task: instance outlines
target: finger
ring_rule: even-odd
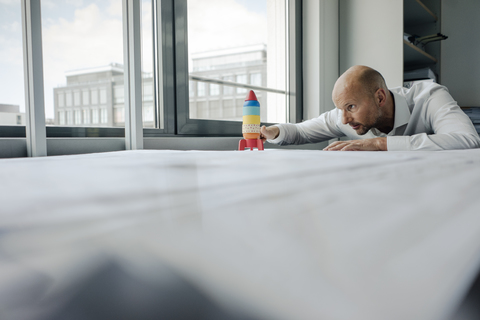
[[[345,148],[345,145],[339,145],[337,146],[336,146],[329,151],[340,151]]]
[[[336,142],[334,142],[330,144],[326,147],[322,150],[326,150],[326,151],[333,147],[339,143],[337,140]]]
[[[349,144],[345,142],[337,142],[333,143],[324,150],[328,151],[338,151],[345,147],[345,146]]]
[[[340,141],[335,141],[331,143],[328,147],[340,144],[345,144],[352,143],[355,141],[349,140],[342,141],[342,140]]]
[[[267,127],[264,125],[263,125],[260,130],[261,136],[262,134],[264,138],[270,140],[275,138],[276,134],[276,132],[275,127]]]
[[[357,151],[360,150],[353,145],[348,145],[344,147],[339,151]]]
[[[266,134],[267,136],[269,132],[269,128],[268,128],[264,125],[263,125],[260,130],[262,134],[266,136]]]
[[[342,151],[364,151],[369,149],[364,145],[363,140],[361,141],[352,141],[343,148]]]
[[[336,141],[327,146],[324,150],[325,150],[329,151],[327,150],[333,149],[339,146],[339,145],[343,145],[346,143],[343,141]]]
[[[261,139],[265,139],[265,141],[268,137],[268,131],[266,126],[264,125],[263,125],[260,130],[260,137]]]

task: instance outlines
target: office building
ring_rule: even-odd
[[[66,78],[67,82],[65,86],[55,88],[54,93],[55,125],[91,127],[123,127],[125,122],[124,95],[124,78],[123,65],[113,63],[107,66],[97,67],[66,72]],[[153,113],[153,86],[152,77],[147,75],[143,80],[143,112],[144,126],[148,127],[152,127],[154,122]]]
[[[234,85],[239,84],[245,84],[260,87],[266,87],[266,44],[200,53],[192,56],[192,68],[189,85],[190,119],[242,120],[242,108],[245,97],[249,89]],[[124,80],[123,65],[113,63],[107,66],[90,68],[66,72],[66,86],[54,88],[55,125],[68,126],[97,127],[123,127],[125,122],[124,95]],[[143,113],[144,127],[154,127],[153,89],[153,78],[151,74],[144,74],[143,83]],[[262,110],[262,117],[267,113],[266,104],[266,95],[260,91],[256,90],[257,97],[261,105],[265,106]],[[207,79],[218,80],[226,84],[210,83]],[[206,81],[198,81],[198,76]]]
[[[190,118],[203,119],[235,120],[242,121],[242,106],[249,89],[228,85],[228,83],[245,84],[261,87],[266,87],[267,82],[267,47],[263,44],[244,47],[205,52],[192,55],[192,69],[190,73],[189,93],[190,99]],[[255,90],[256,94],[261,106],[262,118],[267,113],[266,102],[266,94],[259,90]],[[220,80],[224,85],[199,81],[195,81],[196,77]]]
[[[5,104],[0,104],[0,125],[25,125],[25,113],[20,112],[19,106],[17,105]]]

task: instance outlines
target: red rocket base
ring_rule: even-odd
[[[252,152],[254,148],[257,148],[259,150],[264,150],[263,141],[260,139],[243,139],[239,141],[239,150],[244,152],[245,148],[250,148],[250,149]]]

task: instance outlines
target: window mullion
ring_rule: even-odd
[[[176,77],[174,43],[175,39],[174,24],[175,19],[174,14],[174,4],[173,0],[154,0],[160,2],[159,6],[158,3],[156,12],[157,16],[157,48],[158,57],[157,57],[159,68],[154,70],[156,70],[159,78],[161,78],[158,83],[163,86],[158,88],[161,93],[161,102],[159,106],[163,106],[163,109],[159,108],[164,118],[164,132],[168,134],[176,134]]]
[[[287,91],[286,99],[288,100],[287,104],[288,122],[295,123],[301,122],[303,117],[303,108],[302,63],[302,0],[287,0],[286,7],[287,20],[286,27],[287,47],[286,45],[288,63],[287,64],[287,75],[286,79],[287,83],[286,87]]]
[[[22,20],[23,42],[24,61],[25,83],[26,127],[26,137],[27,153],[29,157],[43,156],[47,156],[44,96],[43,67],[41,19],[41,6],[40,1],[34,0],[21,0],[22,8]]]
[[[136,0],[123,0],[124,58],[124,83],[125,97],[124,101],[125,107],[125,129],[126,149],[129,150],[143,149],[143,132],[142,109],[142,81],[141,58],[141,46],[140,1]]]
[[[155,128],[163,129],[165,128],[164,117],[164,104],[163,89],[164,85],[163,78],[163,57],[162,38],[163,32],[161,14],[162,7],[159,3],[160,0],[152,0],[153,40],[153,77],[154,89],[153,93],[154,97],[154,114]]]

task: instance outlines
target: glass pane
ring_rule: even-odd
[[[141,4],[142,6],[141,24],[142,44],[142,65],[143,75],[142,79],[143,97],[143,127],[155,127],[154,96],[153,65],[153,39],[152,0],[142,0]],[[163,128],[163,122],[162,124],[158,127]]]
[[[124,109],[123,102],[124,97],[123,86],[123,46],[122,1],[118,0],[102,1],[85,0],[81,1],[42,1],[42,32],[44,67],[45,105],[46,121],[47,125],[59,125],[89,127],[124,127],[124,117],[117,117],[117,110]]]
[[[285,122],[287,113],[285,91],[286,76],[285,39],[285,0],[233,0],[229,1],[207,0],[188,0],[188,47],[190,84],[189,93],[190,98],[189,115],[193,119],[242,120],[242,107],[248,91],[253,89],[261,105],[261,122]]]
[[[23,59],[21,17],[21,5],[20,1],[0,1],[0,99],[0,125],[25,125],[25,105],[24,80]]]

